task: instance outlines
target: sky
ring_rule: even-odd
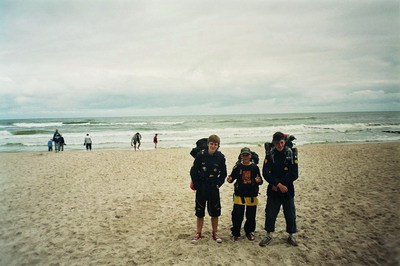
[[[0,0],[0,119],[64,117],[224,114],[281,113],[355,111],[400,111],[400,2],[388,0],[340,0],[336,1],[306,0],[251,0],[247,1],[229,0],[36,0]]]

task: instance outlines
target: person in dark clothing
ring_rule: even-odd
[[[136,151],[136,149],[140,150],[141,140],[142,136],[141,135],[138,131],[137,133],[135,133],[131,140],[131,146],[133,146],[135,151]]]
[[[190,171],[193,189],[196,190],[195,204],[196,225],[197,232],[195,237],[192,239],[192,243],[195,243],[202,238],[202,230],[204,222],[205,210],[206,204],[208,213],[211,217],[212,233],[212,239],[221,244],[222,240],[217,234],[218,226],[218,218],[221,214],[220,194],[219,189],[223,184],[227,175],[226,162],[225,157],[218,149],[220,145],[220,138],[216,135],[212,135],[208,138],[207,145],[207,149],[200,151],[196,156]]]
[[[264,179],[268,182],[267,195],[265,229],[267,232],[266,236],[262,239],[259,245],[264,246],[268,245],[272,240],[272,234],[275,230],[275,221],[282,205],[286,222],[286,230],[289,235],[287,242],[291,245],[297,246],[297,242],[293,235],[293,234],[297,232],[296,223],[296,217],[294,199],[295,194],[293,182],[298,178],[298,168],[297,153],[294,153],[289,147],[285,146],[286,138],[282,132],[276,132],[273,136],[272,142],[274,146],[266,156],[263,167],[263,173]]]
[[[154,146],[156,150],[157,148],[158,138],[158,134],[155,134],[154,138],[153,136],[153,142],[155,146]]]
[[[252,152],[249,148],[246,147],[241,150],[240,156],[241,158],[241,162],[235,164],[231,174],[227,179],[227,182],[231,183],[235,180],[237,180],[234,186],[234,195],[233,200],[234,204],[232,214],[232,227],[231,229],[233,241],[239,241],[241,226],[244,218],[244,213],[246,213],[246,221],[244,227],[247,239],[251,241],[255,240],[254,234],[256,223],[256,213],[258,201],[257,197],[258,195],[259,187],[263,182],[261,176],[259,167],[255,163],[251,161]]]
[[[61,135],[60,141],[60,145],[61,151],[64,151],[64,145],[66,145],[63,135]]]
[[[58,129],[56,129],[53,136],[53,140],[55,145],[55,151],[56,153],[60,151],[61,141],[61,135],[58,131]]]

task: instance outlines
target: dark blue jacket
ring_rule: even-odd
[[[293,182],[298,178],[298,167],[297,154],[293,152],[290,148],[286,147],[280,152],[273,147],[270,154],[266,155],[263,166],[263,175],[264,179],[268,182],[267,195],[273,197],[294,197],[295,194]],[[284,185],[288,188],[288,193],[282,193],[278,188],[278,192],[273,190],[273,186],[277,186],[278,182]]]
[[[61,134],[59,132],[55,132],[53,136],[53,141],[57,143],[61,142]]]
[[[221,152],[217,151],[212,155],[208,154],[208,150],[203,150],[196,155],[192,168],[191,166],[190,174],[193,184],[197,190],[212,188],[221,187],[225,181],[227,174],[226,163],[225,156]]]
[[[261,176],[260,169],[254,162],[249,165],[244,165],[241,163],[237,163],[234,167],[231,174],[232,180],[237,180],[235,184],[235,195],[245,197],[258,197],[259,187],[262,183],[257,183],[255,180],[257,176]]]

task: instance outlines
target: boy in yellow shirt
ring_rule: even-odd
[[[251,162],[251,150],[246,147],[241,149],[240,157],[242,161],[235,165],[230,176],[227,177],[227,182],[231,183],[235,180],[237,180],[234,186],[234,204],[232,214],[232,227],[231,229],[233,241],[238,241],[240,236],[241,227],[244,217],[245,212],[246,214],[246,221],[244,226],[244,230],[249,241],[255,240],[254,234],[256,223],[256,212],[258,201],[257,197],[258,195],[259,187],[263,182],[261,176],[259,167],[255,163]]]

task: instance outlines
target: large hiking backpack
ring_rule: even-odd
[[[207,149],[207,142],[208,138],[203,138],[196,141],[196,147],[191,150],[190,155],[192,155],[193,158],[196,158],[196,155],[202,150]]]
[[[289,161],[289,158],[292,162],[293,164],[293,160],[297,160],[297,157],[298,153],[297,148],[293,145],[296,145],[292,142],[296,139],[293,135],[286,135],[285,141],[286,139],[285,148],[286,156]],[[274,146],[273,143],[269,142],[265,142],[267,143],[264,143],[264,146],[266,154],[266,158],[269,156],[271,156],[272,160],[275,158],[272,156]],[[291,148],[289,149],[286,148]]]
[[[259,162],[259,157],[257,153],[253,151],[251,151],[251,157],[250,161],[257,165]],[[238,163],[242,162],[241,161],[241,158],[239,153],[237,164]]]

